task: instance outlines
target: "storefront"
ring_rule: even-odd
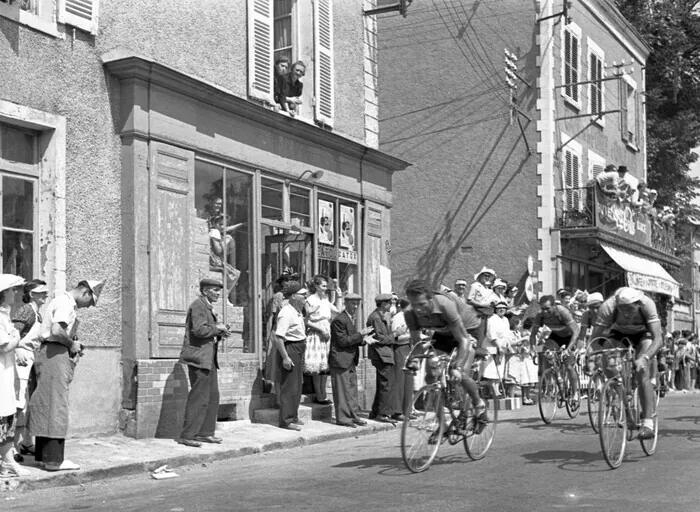
[[[124,411],[127,434],[142,437],[173,435],[181,423],[187,388],[186,374],[178,363],[187,308],[198,293],[198,281],[205,276],[223,280],[226,292],[216,306],[232,333],[219,352],[221,402],[228,405],[234,418],[249,418],[254,410],[266,406],[260,372],[265,356],[268,307],[278,279],[285,270],[298,274],[302,282],[319,273],[336,280],[340,289],[372,297],[381,290],[380,269],[388,269],[389,226],[392,174],[409,164],[308,123],[280,115],[195,78],[136,56],[120,54],[106,60],[106,68],[120,86],[120,132],[122,144],[123,210],[123,323]]]

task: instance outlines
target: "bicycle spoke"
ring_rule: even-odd
[[[616,379],[612,379],[603,386],[600,397],[599,420],[599,435],[601,446],[605,460],[612,469],[616,469],[621,465],[624,455],[627,439],[627,430],[626,413],[622,396],[625,391],[623,387]]]
[[[432,386],[425,386],[417,392],[413,402],[413,407],[417,416],[414,420],[407,416],[404,421],[402,428],[401,444],[402,456],[407,468],[413,472],[420,472],[426,470],[434,459],[443,440],[444,420],[443,396],[440,390]]]
[[[558,386],[556,380],[556,375],[552,369],[547,369],[543,374],[540,380],[538,395],[538,404],[541,418],[546,424],[550,424],[556,412],[558,397]]]
[[[472,460],[479,460],[483,458],[492,444],[495,436],[498,419],[498,400],[492,399],[484,399],[486,406],[487,421],[475,417],[473,406],[468,411],[467,429],[467,434],[464,440],[465,451]]]

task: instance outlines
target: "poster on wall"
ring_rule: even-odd
[[[355,226],[354,222],[355,218],[355,214],[354,207],[344,205],[340,205],[340,246],[351,251],[355,251]]]
[[[334,231],[333,227],[334,223],[334,203],[320,199],[318,201],[319,222],[318,237],[318,242],[323,244],[332,245],[334,244]]]

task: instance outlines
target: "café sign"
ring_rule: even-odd
[[[597,226],[607,231],[615,233],[619,236],[633,240],[645,245],[650,245],[651,241],[651,223],[648,215],[632,207],[629,202],[623,202],[618,199],[611,199],[607,197],[597,188],[596,199],[596,208]]]

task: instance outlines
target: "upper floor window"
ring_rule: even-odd
[[[576,25],[572,23],[564,27],[562,36],[563,40],[562,45],[562,78],[563,82],[562,93],[566,101],[579,108],[581,104],[580,97],[580,67],[581,29]]]
[[[57,29],[57,22],[75,27],[93,34],[97,34],[99,0],[0,0],[0,16],[8,18],[55,37],[64,37]]]
[[[640,113],[639,96],[636,82],[631,78],[624,74],[619,81],[620,88],[619,97],[621,123],[620,124],[622,140],[634,148],[638,148],[640,129]]]
[[[591,83],[589,85],[589,113],[593,114],[597,114],[606,110],[605,106],[604,89],[605,82],[601,81],[604,77],[604,52],[589,38],[587,42],[588,50],[588,70],[589,72],[588,79]],[[604,125],[604,116],[597,121],[599,125]]]
[[[334,119],[334,72],[332,0],[248,0],[248,93],[251,98],[261,100],[286,112],[293,109],[280,108],[279,85],[283,76],[289,77],[295,68],[294,63],[301,61],[304,65],[295,67],[301,72],[295,77],[293,90],[297,92],[294,116],[306,120],[313,120],[326,126],[332,126]],[[286,70],[281,70],[275,64],[283,58],[287,63]],[[313,31],[297,29],[313,25]]]
[[[562,150],[563,161],[562,176],[562,183],[565,190],[564,205],[564,210],[580,210],[583,205],[583,189],[584,185],[582,177],[582,148],[580,144],[574,141],[570,141],[570,138],[562,134],[562,143],[568,141],[568,144]]]

